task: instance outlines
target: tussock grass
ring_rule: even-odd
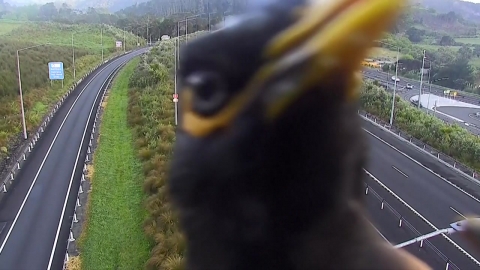
[[[128,89],[129,78],[140,60],[136,59],[126,65],[124,69],[119,73],[109,94],[109,100],[102,117],[100,128],[101,136],[99,140],[99,145],[95,152],[94,171],[92,182],[92,189],[89,195],[87,210],[87,220],[82,235],[82,240],[80,244],[82,264],[82,269],[142,269],[149,256],[150,245],[142,229],[142,223],[145,219],[146,213],[142,203],[145,197],[142,191],[142,170],[140,162],[137,160],[132,137],[132,132],[127,123]]]
[[[168,199],[166,189],[166,182],[168,163],[172,154],[172,149],[175,138],[174,104],[171,99],[174,85],[173,75],[174,71],[174,56],[173,52],[175,39],[163,42],[144,56],[130,80],[128,119],[130,125],[134,131],[134,143],[136,147],[138,159],[142,162],[143,170],[143,188],[148,197],[144,203],[149,215],[144,224],[144,230],[146,234],[152,241],[154,246],[150,253],[150,257],[146,264],[147,269],[179,270],[184,268],[183,259],[186,247],[183,236],[177,226],[178,220],[171,208]],[[198,32],[189,36],[193,38],[203,33]]]
[[[101,47],[100,26],[87,24],[79,25],[66,25],[57,23],[39,22],[34,23],[28,22],[14,22],[0,19],[0,105],[0,148],[4,147],[10,152],[10,148],[21,133],[22,128],[21,124],[20,107],[18,96],[17,68],[15,54],[17,49],[51,42],[51,45],[41,46],[20,52],[20,60],[22,83],[24,98],[27,130],[31,132],[36,130],[44,116],[50,111],[52,107],[73,83],[73,64],[71,42],[71,36],[74,32],[76,74],[77,80],[95,66],[101,62]],[[122,52],[115,49],[115,40],[123,40],[123,31],[110,26],[104,26],[103,38],[104,44],[104,57],[106,58]],[[48,78],[48,61],[59,61],[64,62],[65,78],[63,89],[60,81],[56,81],[51,84]],[[127,32],[127,49],[131,49],[137,41],[137,37]],[[6,157],[5,152],[0,152],[0,161]]]
[[[75,257],[70,257],[66,265],[66,270],[80,270],[82,269],[82,265],[81,258],[78,256],[73,256]]]

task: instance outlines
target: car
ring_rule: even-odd
[[[392,76],[391,80],[392,78],[392,82],[393,81],[399,82],[401,80],[395,76]]]
[[[407,89],[413,89],[413,85],[409,83],[407,83],[406,86]]]

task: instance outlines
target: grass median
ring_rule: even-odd
[[[143,269],[145,263],[149,257],[150,247],[149,242],[143,231],[143,223],[147,214],[143,204],[145,197],[142,189],[143,173],[140,162],[137,158],[133,143],[132,132],[127,123],[128,91],[129,79],[139,62],[138,58],[128,63],[119,73],[110,91],[100,125],[99,145],[95,152],[93,164],[93,175],[91,181],[92,188],[89,194],[86,223],[80,241],[80,245],[82,269]]]

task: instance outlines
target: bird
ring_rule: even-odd
[[[191,270],[276,269],[280,270],[313,269],[430,269],[427,264],[402,249],[396,249],[379,236],[369,222],[363,194],[363,169],[367,163],[368,147],[358,114],[359,90],[362,82],[361,63],[377,40],[400,16],[407,0],[341,0],[335,1],[269,0],[239,15],[224,27],[192,40],[182,47],[178,76],[178,92],[181,99],[179,119],[167,183],[169,200],[178,216],[180,229],[186,240],[185,268]]]

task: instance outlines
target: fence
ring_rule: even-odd
[[[411,223],[406,220],[404,216],[397,211],[382,197],[371,187],[365,182],[365,194],[366,196],[370,195],[374,197],[374,198],[378,200],[380,206],[380,210],[384,211],[388,211],[395,216],[398,220],[398,226],[408,230],[409,233],[413,235],[412,239],[424,235],[418,231]],[[443,253],[433,244],[428,240],[424,240],[419,243],[419,248],[426,248],[431,249],[434,253],[436,255],[445,263],[445,268],[443,268],[447,270],[452,269],[460,269]]]
[[[368,113],[364,111],[358,111],[359,115],[365,119],[383,128],[402,140],[414,146],[418,149],[425,153],[426,153],[445,165],[449,167],[467,178],[478,185],[480,185],[480,178],[478,173],[474,170],[463,164],[457,160],[441,152],[417,139],[413,138],[412,136],[407,133],[400,130],[394,126],[391,126],[387,123],[379,118]]]
[[[105,98],[105,95],[110,87],[113,80],[118,72],[127,62],[124,62],[116,68],[110,75],[107,83],[101,96],[101,98],[96,109],[96,113],[94,118],[88,146],[81,177],[80,184],[78,191],[73,215],[71,224],[69,230],[69,235],[64,260],[63,269],[65,270],[68,262],[70,258],[69,252],[71,243],[76,241],[74,233],[74,228],[75,224],[79,221],[77,217],[78,212],[81,206],[80,198],[84,192],[84,185],[86,184],[87,166],[93,158],[93,151],[95,140],[97,135],[98,123],[100,115],[101,105]],[[80,235],[81,231],[78,230]],[[89,125],[89,123],[86,124]]]

